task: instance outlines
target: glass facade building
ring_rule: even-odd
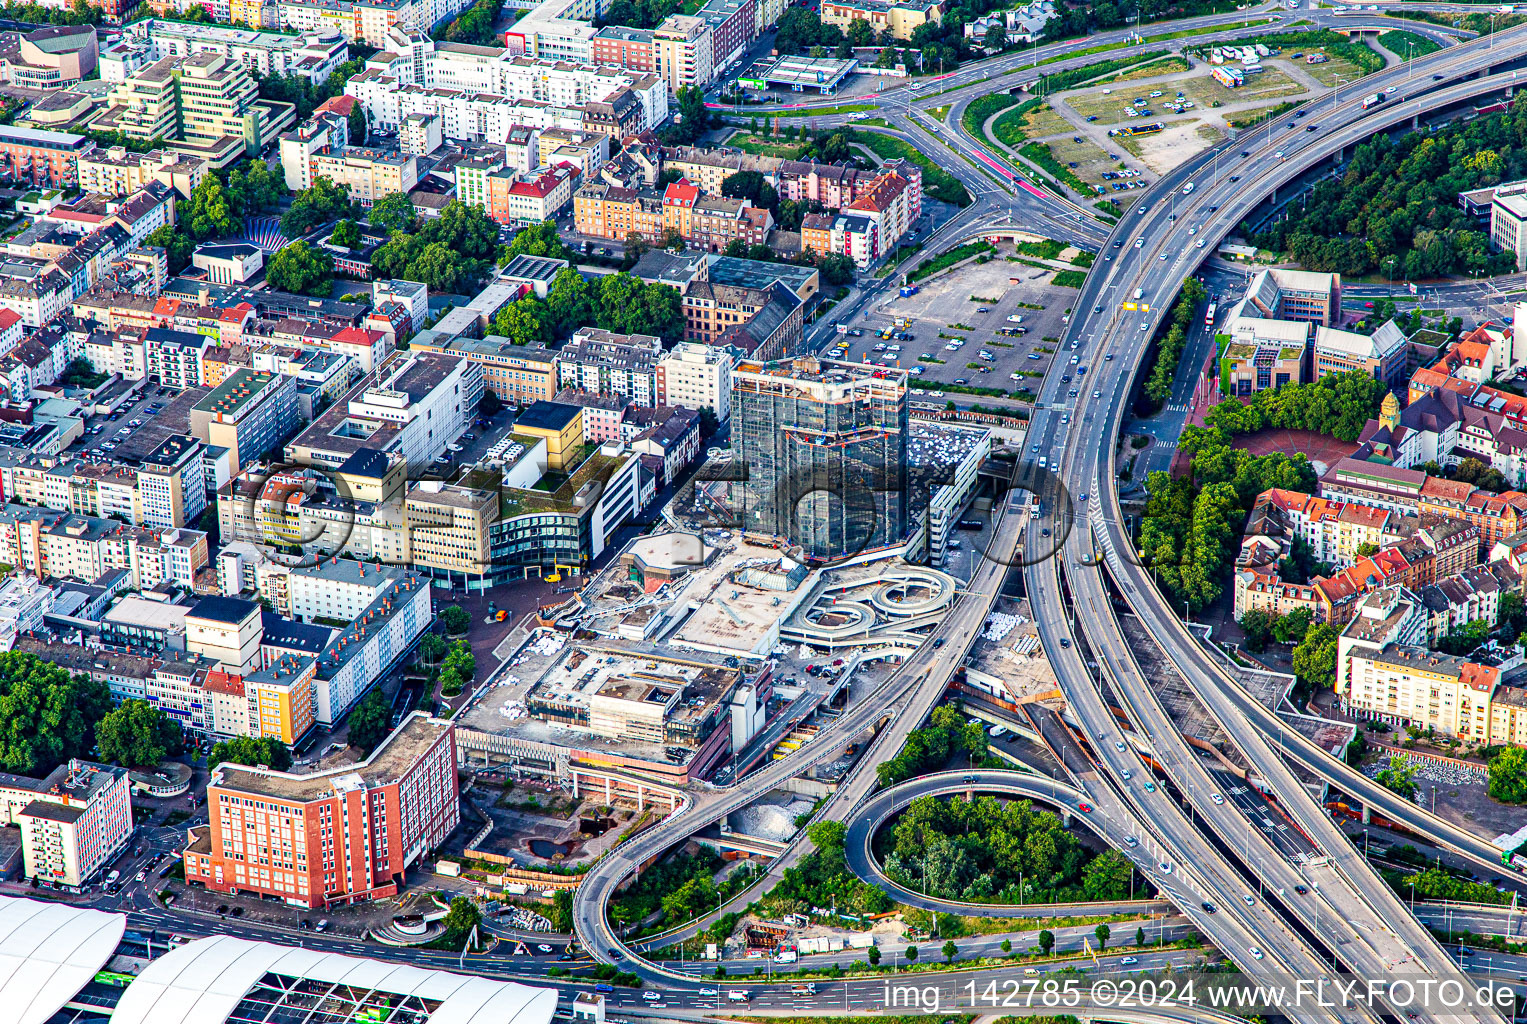
[[[908,403],[905,371],[805,358],[764,364],[743,363],[732,374],[733,435],[747,478],[734,485],[733,499],[746,532],[782,538],[813,560],[838,559],[904,542],[909,520],[905,476],[908,436]]]

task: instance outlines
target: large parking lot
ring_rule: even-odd
[[[898,366],[912,372],[915,386],[940,399],[939,384],[990,388],[1010,393],[1034,390],[1051,364],[1077,291],[1052,284],[1053,271],[1005,259],[1011,248],[984,265],[970,264],[952,273],[921,283],[918,294],[906,297],[894,296],[848,327],[863,334],[839,336],[849,346],[839,358],[874,365]],[[899,319],[906,321],[900,338],[883,339],[881,335]]]

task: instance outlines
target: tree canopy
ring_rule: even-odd
[[[1128,859],[1113,850],[1093,857],[1050,811],[1037,809],[1027,801],[980,796],[972,801],[927,796],[914,801],[880,839],[887,874],[899,883],[936,897],[977,903],[1064,902],[1082,900],[1114,900],[1128,897],[1133,869]]]
[[[285,770],[291,766],[292,760],[290,749],[274,737],[259,737],[238,736],[219,741],[213,746],[208,756],[208,770],[224,762],[248,766],[266,765],[277,770]]]
[[[1252,239],[1257,246],[1288,254],[1305,269],[1343,273],[1352,276],[1377,273],[1389,278],[1415,280],[1455,274],[1495,275],[1512,270],[1511,253],[1492,253],[1488,236],[1458,204],[1458,193],[1527,176],[1527,105],[1515,104],[1511,110],[1423,131],[1379,135],[1357,146],[1341,177],[1317,182],[1307,199]]]
[[[172,720],[160,709],[141,699],[128,699],[102,717],[96,726],[97,755],[101,760],[129,767],[153,767],[181,745],[181,726]]]
[[[1513,746],[1505,746],[1491,759],[1488,766],[1488,793],[1494,799],[1505,803],[1516,804],[1527,803],[1527,749]]]
[[[658,283],[647,283],[624,272],[604,275],[590,283],[572,268],[565,268],[555,277],[546,301],[529,294],[504,308],[494,317],[492,332],[509,338],[519,344],[548,343],[561,345],[580,327],[591,326],[620,333],[637,333],[660,336],[668,346],[682,340],[685,327],[681,295],[674,289]]]
[[[327,298],[330,293],[335,267],[333,256],[325,249],[309,246],[300,238],[271,255],[266,265],[266,279],[271,288],[292,293]]]
[[[463,43],[475,45],[492,45],[495,41],[494,24],[503,5],[503,0],[478,0],[473,5],[435,33],[434,38],[441,41]]]
[[[385,195],[373,204],[367,218],[372,225],[390,233],[395,231],[410,232],[414,230],[416,222],[416,212],[412,202],[406,194],[401,192],[393,192]]]
[[[94,746],[96,726],[112,707],[106,684],[83,675],[72,677],[60,666],[25,652],[0,652],[0,771],[39,777],[72,758],[88,756]]]
[[[423,282],[434,292],[457,293],[473,290],[490,269],[496,252],[498,229],[480,207],[452,200],[439,216],[422,221],[415,231],[394,231],[388,241],[373,253],[372,262],[378,276]]]
[[[340,218],[359,218],[359,206],[351,201],[347,188],[336,184],[328,178],[320,176],[314,180],[313,185],[297,193],[288,212],[282,216],[280,224],[282,234],[294,239],[306,234],[314,228],[328,221]]]
[[[390,733],[391,711],[390,703],[380,688],[374,688],[361,698],[351,710],[348,720],[348,743],[363,752],[363,756],[369,755]]]
[[[962,753],[971,760],[985,755],[986,739],[984,730],[979,723],[967,723],[957,706],[945,704],[935,708],[929,717],[929,726],[911,731],[901,751],[897,755],[877,765],[877,775],[882,786],[888,786],[942,767],[951,756]]]
[[[1264,429],[1306,430],[1349,442],[1356,441],[1367,421],[1378,416],[1387,391],[1386,386],[1364,370],[1326,375],[1311,383],[1290,383],[1256,392],[1245,400],[1226,398],[1205,412],[1206,426],[1220,429],[1227,435],[1251,433]]]

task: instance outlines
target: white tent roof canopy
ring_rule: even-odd
[[[112,1018],[114,1024],[221,1024],[267,974],[438,1002],[428,1024],[551,1024],[558,997],[553,990],[314,950],[286,947],[227,936],[215,936],[192,941],[153,961],[125,991]]]
[[[4,1007],[6,1019],[22,1024],[41,1024],[63,1008],[111,959],[125,931],[126,916],[36,900],[0,897],[0,1007]]]

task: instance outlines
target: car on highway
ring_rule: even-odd
[[[1172,864],[1168,861],[1163,861],[1158,864],[1159,870],[1164,874],[1170,874],[1172,870]]]
[[[1307,125],[1305,130],[1308,132],[1313,132],[1318,131],[1320,126],[1316,124]]]
[[[550,953],[554,951],[552,946],[548,944],[543,943],[536,946],[538,950],[543,953]]]
[[[1202,910],[1209,914],[1213,914],[1217,912],[1217,909],[1211,902],[1205,901],[1201,903]]]
[[[1308,889],[1304,886],[1297,883],[1294,887],[1295,892],[1301,895],[1304,895],[1308,893]]]
[[[1078,810],[1083,813],[1091,813],[1093,809],[1092,805],[1084,801],[1078,803]]]
[[[1125,956],[1119,961],[1123,965],[1131,965],[1138,962],[1137,958],[1133,956]]]
[[[1211,800],[1218,805],[1223,805],[1224,801],[1223,797],[1217,793],[1211,793]]]
[[[1115,741],[1114,745],[1116,749],[1121,752],[1127,750],[1127,745],[1122,741]]]
[[[1154,793],[1157,787],[1152,781],[1146,781],[1143,787],[1144,791],[1148,793]]]
[[[1102,305],[1099,304],[1094,306],[1094,313],[1101,313],[1103,309]]]
[[[1290,122],[1285,126],[1289,130],[1293,130],[1296,126],[1294,122]]]
[[[1264,955],[1260,949],[1254,946],[1248,948],[1248,951],[1256,960],[1262,960]]]
[[[1132,835],[1126,836],[1124,841],[1127,846],[1136,847],[1140,844],[1138,838]]]
[[[1069,638],[1063,637],[1059,640],[1062,648],[1069,648],[1071,645]],[[1048,536],[1049,531],[1045,529],[1044,534]]]
[[[613,986],[606,983],[599,983],[594,986],[594,992],[607,993],[613,992]]]
[[[1049,537],[1051,534],[1050,528],[1042,528],[1042,537]],[[1070,642],[1064,639],[1062,641],[1063,645],[1067,645]]]
[[[1093,390],[1092,397],[1096,399],[1101,397],[1101,390]]]
[[[1164,261],[1168,260],[1168,254],[1164,252],[1159,255],[1159,260]]]
[[[1384,90],[1385,94],[1392,94],[1398,90],[1398,86],[1389,86]]]
[[[1249,907],[1253,907],[1257,904],[1253,895],[1249,894],[1243,894],[1242,901]]]
[[[1201,248],[1205,247],[1205,239],[1199,239],[1196,243],[1196,247],[1201,249]]]
[[[1128,768],[1121,770],[1120,774],[1122,779],[1126,781],[1130,780],[1132,777],[1132,771]]]
[[[1232,182],[1236,182],[1240,180],[1240,175],[1233,175],[1228,179]]]
[[[1135,243],[1135,248],[1142,248],[1144,243],[1144,238],[1138,238]]]
[[[1441,74],[1435,74],[1432,76],[1432,80],[1437,81],[1443,80],[1444,76]]]
[[[719,995],[718,990],[707,987],[698,990],[698,995],[705,997],[713,997]]]

